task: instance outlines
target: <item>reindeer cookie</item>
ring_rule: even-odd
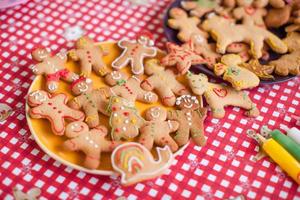
[[[126,186],[134,184],[139,182],[157,177],[161,175],[171,166],[173,159],[173,155],[168,146],[161,148],[157,147],[156,149],[158,157],[158,160],[154,160],[153,156],[149,150],[139,143],[129,142],[130,143],[125,143],[117,147],[113,152],[111,158],[112,165],[114,170],[121,174],[121,183]]]
[[[227,105],[235,106],[243,108],[247,110],[246,115],[251,117],[255,117],[259,115],[259,111],[255,105],[250,99],[246,93],[241,91],[237,91],[230,87],[218,84],[210,83],[206,75],[202,74],[195,75],[189,72],[186,76],[189,84],[194,94],[199,95],[204,95],[207,102],[211,108],[213,117],[219,118],[223,118],[225,115],[225,111],[224,107],[229,106]]]
[[[191,39],[190,38],[192,34],[198,34],[207,39],[208,35],[207,33],[202,31],[198,26],[200,23],[200,19],[197,17],[188,17],[188,15],[183,9],[176,7],[177,8],[172,8],[169,12],[170,19],[168,19],[168,26],[174,29],[179,30],[179,32],[177,35],[178,39],[182,41],[182,42],[186,42]]]
[[[70,121],[75,121],[79,120],[80,121],[84,119],[84,114],[80,111],[71,108],[66,105],[68,99],[66,95],[61,93],[55,95],[51,95],[45,91],[41,90],[37,90],[30,93],[28,97],[28,103],[31,107],[29,110],[29,115],[33,118],[42,118],[46,119],[50,121],[52,130],[54,134],[59,135],[63,135],[65,128],[65,119],[72,120]]]
[[[105,80],[107,84],[111,85],[110,92],[115,96],[119,96],[124,98],[134,103],[137,100],[146,103],[153,103],[158,101],[158,97],[155,93],[148,91],[143,90],[140,85],[141,84],[141,80],[136,76],[134,76],[134,75],[129,78],[123,73],[119,71],[114,71],[106,75]]]
[[[159,60],[155,59],[151,59],[146,61],[145,66],[145,73],[150,76],[144,80],[141,84],[141,87],[146,90],[149,91],[155,90],[161,98],[162,103],[167,106],[173,106],[175,103],[176,98],[175,94],[178,95],[189,94],[189,92],[185,86],[176,80],[176,76],[174,72],[170,69],[166,69],[160,65]]]
[[[110,152],[117,146],[121,144],[120,142],[111,141],[106,138],[108,132],[106,126],[98,126],[95,128],[90,130],[87,124],[83,122],[73,122],[68,124],[66,128],[65,134],[69,139],[64,142],[63,147],[68,150],[75,151],[82,151],[86,155],[84,163],[84,166],[90,169],[95,169],[99,166],[101,158],[101,152]]]
[[[114,140],[118,140],[116,141],[123,139],[127,140],[135,137],[138,136],[139,132],[139,128],[144,124],[144,121],[142,117],[141,117],[136,109],[132,104],[132,102],[120,97],[116,96],[111,96],[107,110],[111,115],[110,116],[109,122],[111,129],[112,127],[111,134],[111,138]]]
[[[161,59],[161,64],[164,66],[172,66],[176,65],[177,69],[180,74],[185,74],[189,69],[192,65],[199,64],[206,64],[208,65],[213,64],[201,56],[195,53],[194,48],[194,46],[191,40],[186,44],[181,46],[168,42],[166,45],[168,53],[166,56]]]
[[[222,55],[221,62],[214,65],[214,73],[218,76],[224,75],[222,76],[223,80],[230,82],[235,89],[238,90],[246,89],[255,87],[259,85],[260,81],[257,75],[245,68],[238,66],[242,64],[242,60],[241,60],[240,56],[233,54],[228,54],[223,56]]]
[[[172,152],[174,152],[178,150],[178,146],[171,136],[169,135],[171,132],[175,132],[178,128],[180,124],[176,121],[172,120],[167,120],[166,122],[167,116],[167,111],[163,109],[164,108],[157,106],[155,106],[150,108],[145,111],[145,119],[147,120],[144,125],[140,128],[140,131],[141,135],[139,139],[139,143],[140,143],[150,150],[152,149],[154,143],[158,145],[159,146],[169,146]]]
[[[80,109],[84,110],[85,116],[85,121],[91,129],[99,125],[99,117],[98,112],[99,112],[109,117],[109,113],[106,112],[106,108],[109,100],[108,99],[111,94],[109,88],[103,88],[93,89],[93,84],[91,79],[82,77],[71,84],[71,89],[73,93],[76,97],[69,101],[68,104],[71,108],[79,110]]]
[[[174,120],[179,123],[179,127],[174,138],[176,142],[179,146],[185,145],[189,140],[190,135],[196,145],[203,146],[206,144],[206,139],[204,135],[204,128],[203,123],[206,117],[207,113],[207,108],[200,108],[199,102],[195,96],[187,95],[182,95],[176,99],[176,104],[179,108],[179,110],[172,110],[168,111],[167,118],[169,120]]]
[[[250,44],[250,50],[251,54],[254,58],[258,58],[262,57],[262,52],[264,41],[270,46],[272,50],[278,53],[282,54],[287,52],[287,47],[283,41],[275,35],[267,30],[263,28],[253,25],[240,24],[236,24],[222,17],[214,15],[205,20],[202,25],[202,28],[210,33],[213,38],[217,43],[217,52],[224,54],[228,45],[235,42],[244,42]]]
[[[123,39],[118,42],[118,46],[123,49],[122,53],[118,58],[113,61],[112,66],[114,69],[118,70],[124,67],[129,64],[130,64],[132,73],[136,75],[139,75],[144,73],[144,66],[143,64],[144,58],[157,56],[156,55],[157,51],[156,47],[153,47],[154,43],[152,39],[152,35],[148,32],[144,32],[140,35],[139,35],[135,41],[129,41],[125,39]]]
[[[67,61],[67,56],[63,53],[59,53],[52,57],[50,51],[46,48],[36,48],[32,53],[32,58],[39,63],[31,67],[34,74],[39,75],[44,75],[46,79],[46,90],[51,93],[54,93],[58,88],[58,84],[60,79],[64,80],[68,82],[71,82],[77,79],[78,79],[78,75],[72,72],[65,68],[65,65]]]
[[[86,36],[82,36],[79,40],[76,41],[76,49],[71,50],[68,54],[71,59],[75,61],[79,61],[80,63],[81,71],[81,75],[85,77],[89,77],[93,69],[96,74],[97,74],[101,76],[105,76],[108,72],[108,69],[102,58],[104,56],[108,55],[108,52],[105,52],[100,46],[95,44],[93,40]]]

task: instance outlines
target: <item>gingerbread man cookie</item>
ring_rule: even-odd
[[[156,147],[158,158],[156,161],[150,151],[142,145],[138,143],[133,142],[129,142],[121,145],[117,147],[113,152],[111,158],[112,165],[114,170],[121,174],[121,181],[122,185],[126,185],[126,186],[146,180],[154,178],[159,176],[164,173],[166,169],[167,169],[171,166],[173,159],[173,155],[168,145],[163,148]]]
[[[32,118],[36,118],[38,119],[42,118],[46,119],[50,121],[52,130],[54,134],[59,135],[63,135],[65,128],[65,119],[73,121],[80,121],[84,119],[84,114],[80,111],[71,108],[66,105],[68,99],[66,95],[61,93],[55,95],[51,95],[45,91],[41,90],[37,90],[30,93],[28,97],[28,103],[31,107],[29,110],[29,114]]]
[[[176,76],[174,72],[170,69],[166,69],[160,65],[159,60],[155,59],[151,59],[146,61],[145,66],[145,73],[150,76],[144,80],[141,84],[141,87],[146,90],[149,91],[155,90],[161,98],[162,103],[167,106],[173,106],[175,103],[176,98],[175,94],[178,95],[189,94],[189,92],[185,86],[176,80]]]
[[[158,97],[155,93],[148,91],[142,89],[140,85],[141,84],[141,80],[136,76],[134,76],[134,75],[129,78],[123,73],[119,71],[114,71],[106,75],[105,79],[106,83],[112,86],[110,89],[111,94],[115,96],[119,96],[124,98],[134,103],[137,100],[146,103],[153,103],[158,101]]]
[[[102,58],[104,56],[108,55],[108,52],[105,52],[100,46],[95,44],[93,40],[86,36],[81,37],[75,44],[76,45],[76,49],[72,49],[68,54],[71,59],[75,61],[79,61],[80,63],[81,71],[81,75],[87,77],[89,77],[93,69],[95,73],[101,76],[105,76],[108,72],[108,69]]]
[[[44,75],[46,79],[46,90],[51,93],[54,93],[58,88],[58,83],[60,79],[62,79],[68,82],[71,82],[77,79],[78,79],[79,76],[65,68],[65,65],[67,61],[67,56],[63,53],[59,53],[52,57],[50,51],[46,48],[36,48],[32,53],[32,58],[39,63],[31,67],[34,74],[39,75]]]
[[[178,39],[182,41],[182,42],[186,42],[191,39],[190,38],[192,34],[198,34],[205,38],[208,38],[208,34],[200,29],[198,26],[200,23],[200,19],[197,17],[188,17],[188,15],[183,9],[179,8],[175,7],[177,8],[173,8],[169,11],[170,19],[168,19],[168,26],[174,29],[179,30],[179,32],[177,35]]]
[[[144,66],[143,64],[144,58],[157,56],[156,55],[157,51],[156,47],[153,47],[154,43],[152,39],[152,35],[148,32],[144,32],[140,35],[139,35],[135,41],[131,41],[124,39],[123,39],[118,42],[118,46],[123,49],[123,51],[121,55],[116,59],[112,62],[112,67],[118,70],[124,67],[129,64],[130,64],[132,73],[136,75],[139,75],[144,73]]]
[[[246,115],[251,117],[255,117],[259,115],[259,111],[255,105],[251,100],[246,93],[241,91],[237,91],[230,87],[219,84],[209,83],[206,75],[202,74],[196,75],[188,72],[187,76],[188,82],[194,94],[199,95],[204,95],[207,102],[211,108],[213,117],[219,118],[223,118],[225,115],[225,111],[224,107],[229,106],[227,105],[235,106],[243,108],[247,110]]]
[[[206,14],[210,12],[214,11],[215,8],[218,7],[219,1],[209,0],[199,0],[197,1],[181,1],[181,7],[188,11],[189,11],[190,15],[193,16],[200,18]]]
[[[99,166],[101,157],[101,152],[112,152],[114,148],[121,144],[121,142],[111,141],[106,138],[108,132],[106,126],[98,126],[95,128],[90,130],[87,124],[83,122],[73,122],[68,124],[66,128],[65,134],[69,139],[65,141],[63,145],[65,149],[73,151],[83,151],[86,155],[84,163],[84,166],[90,169],[95,169]]]
[[[222,56],[221,61],[221,62],[214,65],[214,72],[217,76],[221,76],[222,75],[223,80],[230,82],[235,89],[238,90],[253,88],[259,85],[260,81],[257,75],[245,68],[238,66],[242,64],[242,60],[240,56],[233,54],[229,54]]]
[[[189,140],[190,135],[192,139],[196,145],[203,146],[206,144],[206,139],[204,135],[204,127],[203,123],[206,117],[207,113],[207,108],[200,108],[199,102],[195,96],[187,95],[182,95],[176,99],[176,104],[179,108],[179,110],[172,110],[168,111],[167,118],[169,120],[174,120],[179,122],[179,127],[174,138],[176,142],[179,146],[185,145]]]
[[[247,63],[241,63],[240,66],[241,67],[245,68],[257,75],[259,78],[263,80],[274,79],[274,76],[270,75],[272,74],[274,70],[274,66],[268,65],[264,65],[260,64],[259,60],[255,59],[254,59],[252,60],[251,60]]]
[[[109,88],[105,87],[103,88],[93,89],[93,84],[91,79],[82,77],[81,78],[72,83],[71,88],[72,91],[76,97],[69,101],[68,104],[71,108],[79,110],[79,108],[83,110],[86,116],[85,117],[85,121],[91,129],[99,125],[99,117],[98,112],[99,112],[109,117],[109,113],[106,112],[106,108],[109,100],[107,99],[111,96]]]
[[[193,42],[191,40],[186,44],[181,46],[168,42],[166,45],[168,53],[166,56],[161,59],[161,64],[164,66],[172,66],[176,65],[177,69],[180,74],[185,74],[189,69],[192,65],[199,64],[206,64],[208,65],[213,64],[201,56],[195,53],[194,48]]]
[[[164,108],[157,106],[155,106],[150,108],[145,111],[145,119],[147,120],[144,125],[140,128],[140,131],[141,135],[139,139],[139,143],[140,143],[150,150],[152,149],[154,143],[157,145],[162,147],[166,145],[170,147],[173,153],[174,152],[178,150],[178,146],[171,136],[169,135],[171,132],[175,132],[178,128],[180,124],[176,121],[172,120],[167,120],[166,122],[167,116],[167,111],[163,109]]]
[[[143,119],[139,114],[137,110],[133,105],[132,107],[132,102],[120,97],[116,96],[111,96],[110,99],[109,104],[107,108],[107,112],[111,113],[109,121],[110,127],[112,128],[111,132],[111,136],[113,140],[118,140],[116,141],[123,139],[127,140],[136,137],[139,133],[139,128],[144,124],[144,120]]]
[[[240,24],[236,24],[224,18],[215,15],[211,15],[208,19],[206,19],[202,25],[203,29],[209,32],[213,38],[217,43],[217,52],[224,54],[228,45],[235,42],[244,42],[250,44],[250,50],[251,54],[254,58],[258,58],[262,57],[262,52],[264,41],[270,46],[272,50],[278,53],[282,54],[287,52],[287,47],[283,41],[275,35],[269,31],[263,28],[253,25]]]

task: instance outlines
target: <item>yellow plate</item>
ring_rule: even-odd
[[[105,175],[109,175],[113,174],[110,158],[111,153],[101,153],[101,163],[98,169],[92,170],[88,169],[83,166],[84,154],[81,152],[75,152],[64,150],[61,147],[63,143],[67,138],[64,136],[57,136],[52,133],[48,120],[44,119],[34,119],[30,117],[27,113],[29,108],[26,103],[26,116],[29,127],[32,135],[37,143],[43,151],[54,159],[62,163],[75,169],[94,174]],[[108,51],[109,55],[104,57],[104,62],[110,67],[114,59],[120,55],[121,51],[115,42],[104,42],[99,44],[103,49]],[[44,77],[39,75],[33,81],[29,89],[28,93],[40,89],[44,89],[45,83]],[[60,81],[58,93],[66,93],[70,99],[74,97],[70,91],[70,86],[67,82]],[[94,73],[92,73],[91,78],[93,80],[94,88],[100,88],[98,87],[108,86],[104,83],[103,78],[98,76]],[[136,102],[136,106],[142,115],[144,110],[150,107],[157,105],[163,106],[160,102],[153,104],[148,104]],[[70,70],[79,73],[79,68],[76,63],[68,60],[66,67]],[[101,115],[100,119],[102,124],[106,125],[108,128],[108,118]],[[188,144],[180,148],[175,154],[176,155],[181,154]],[[129,75],[130,73],[130,67],[126,67],[121,70]],[[157,59],[163,56],[163,51],[158,51]],[[173,108],[166,108],[169,109],[175,109]]]

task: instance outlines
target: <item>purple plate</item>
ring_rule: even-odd
[[[177,39],[177,35],[178,31],[170,28],[167,24],[169,10],[172,8],[176,7],[180,7],[180,2],[183,0],[175,0],[174,2],[170,4],[165,14],[163,19],[164,23],[164,32],[168,40],[169,41],[178,44],[182,44],[182,42],[181,41]],[[273,75],[275,79],[273,80],[262,80],[261,79],[260,84],[270,84],[284,82],[296,77],[291,75],[283,77],[284,76]],[[196,72],[201,72],[209,76],[219,79],[221,79],[221,77],[217,76],[210,70],[203,65],[194,65],[191,69],[191,71]],[[278,30],[272,30],[275,34],[281,36],[281,37],[285,35],[284,29],[280,29]],[[273,52],[270,52],[270,61],[279,57],[279,55]]]

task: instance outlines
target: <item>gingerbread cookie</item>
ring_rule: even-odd
[[[134,75],[129,78],[123,73],[119,71],[114,71],[106,75],[105,80],[107,84],[111,85],[110,92],[115,96],[119,96],[124,98],[134,103],[137,100],[146,103],[153,103],[158,101],[158,97],[155,93],[148,91],[143,90],[140,85],[141,83],[141,79],[140,81],[139,77],[135,76]]]
[[[274,79],[274,76],[270,75],[272,74],[274,70],[274,66],[268,65],[264,65],[260,64],[259,60],[255,59],[251,60],[247,63],[241,63],[239,66],[244,68],[247,69],[252,72],[256,75],[261,79],[263,80]]]
[[[32,188],[25,193],[23,191],[16,187],[14,187],[13,190],[13,195],[15,199],[16,200],[36,200],[40,199],[38,198],[41,194],[41,190],[38,188]]]
[[[99,125],[99,117],[98,112],[99,112],[109,117],[109,113],[106,112],[106,108],[108,103],[108,99],[110,95],[110,91],[109,88],[103,88],[93,89],[93,84],[91,79],[82,77],[81,78],[72,83],[71,88],[72,92],[77,96],[68,102],[68,104],[71,108],[78,110],[81,109],[84,111],[85,115],[85,121],[91,129]]]
[[[238,20],[242,20],[242,23],[246,25],[254,25],[265,28],[263,17],[267,15],[267,10],[263,8],[256,8],[252,6],[252,2],[247,0],[239,0],[238,3],[239,7],[235,8],[233,11],[233,16]]]
[[[116,148],[113,152],[111,158],[112,165],[114,170],[121,174],[121,183],[126,186],[146,180],[151,179],[157,177],[161,175],[171,166],[173,159],[173,155],[168,146],[161,148],[157,147],[156,149],[158,157],[158,160],[154,160],[153,156],[149,150],[142,145],[138,143],[129,142],[121,145]]]
[[[204,95],[204,96],[212,111],[213,117],[219,118],[223,118],[225,115],[225,111],[224,107],[231,105],[231,106],[235,106],[243,108],[247,110],[246,115],[251,117],[255,117],[259,115],[259,111],[255,105],[244,91],[237,91],[230,87],[219,84],[209,83],[206,75],[202,74],[201,73],[197,75],[190,73],[189,72],[186,76],[188,80],[189,85],[191,88],[194,94],[199,95]]]
[[[140,131],[141,135],[139,139],[139,143],[140,143],[146,147],[147,149],[151,150],[153,146],[153,144],[155,144],[162,147],[166,145],[170,147],[171,151],[174,152],[178,150],[178,146],[171,136],[170,137],[170,133],[174,132],[178,129],[179,125],[180,124],[176,121],[172,120],[167,120],[166,122],[167,116],[167,111],[161,107],[157,106],[155,106],[150,108],[145,111],[145,119],[147,120],[144,125],[140,128]]]
[[[181,7],[188,11],[189,11],[190,15],[193,16],[200,18],[206,14],[213,11],[217,7],[219,2],[215,1],[207,0],[202,0],[198,1],[181,1]]]
[[[245,68],[238,66],[242,64],[242,61],[240,56],[233,54],[229,54],[222,56],[221,61],[221,62],[214,65],[214,72],[217,76],[221,76],[222,75],[223,80],[230,82],[235,89],[238,90],[253,88],[259,85],[260,81],[257,75]]]
[[[170,69],[166,69],[160,65],[159,60],[155,59],[151,59],[146,61],[145,66],[145,73],[150,76],[144,80],[141,84],[141,87],[146,90],[149,91],[155,90],[158,94],[160,97],[163,104],[167,106],[173,106],[175,103],[176,98],[175,94],[178,95],[188,94],[189,92],[185,86],[176,80],[176,76],[174,72]]]
[[[169,11],[170,19],[168,19],[168,26],[174,29],[179,30],[179,33],[177,34],[177,38],[183,42],[187,42],[190,38],[192,34],[196,34],[200,35],[205,38],[207,38],[208,34],[200,29],[198,26],[200,23],[200,19],[197,17],[188,17],[188,15],[183,9],[175,7],[176,8],[173,8]]]
[[[176,65],[177,69],[180,74],[185,74],[189,69],[192,65],[199,64],[206,64],[210,65],[211,63],[210,62],[194,52],[194,46],[191,40],[185,45],[179,46],[175,44],[168,42],[166,45],[168,53],[166,56],[161,59],[161,64],[164,66],[172,66]]]
[[[300,73],[300,45],[299,47],[300,41],[300,34],[296,32],[290,32],[292,33],[288,33],[287,37],[284,40],[288,47],[290,53],[284,55],[277,59],[270,62],[268,64],[275,67],[275,73],[282,76],[286,76],[290,74],[293,75],[299,75]]]
[[[210,32],[212,37],[217,43],[217,52],[224,54],[228,45],[235,42],[245,42],[249,44],[251,48],[250,49],[251,54],[254,58],[258,58],[262,57],[262,51],[265,40],[273,51],[277,52],[282,54],[287,52],[287,47],[282,40],[272,33],[265,29],[254,25],[238,24],[233,23],[226,19],[215,15],[213,15],[206,19],[202,25],[203,29]]]
[[[204,135],[204,127],[203,123],[206,117],[207,113],[207,108],[200,108],[199,102],[195,96],[187,95],[182,95],[176,99],[176,104],[179,108],[179,110],[172,110],[168,111],[167,118],[169,120],[174,120],[179,122],[179,127],[174,138],[176,142],[179,146],[185,145],[189,140],[190,135],[192,139],[196,145],[203,146],[206,144],[206,139]]]
[[[80,121],[84,119],[84,114],[80,111],[71,108],[66,105],[68,99],[66,94],[59,93],[61,94],[52,95],[42,90],[37,90],[30,93],[28,97],[28,103],[31,107],[29,110],[29,115],[33,118],[41,119],[40,118],[46,119],[50,121],[52,130],[54,134],[59,135],[63,135],[65,128],[65,119],[73,121]]]
[[[116,96],[111,96],[110,99],[109,104],[107,108],[107,112],[111,113],[109,121],[110,127],[112,128],[111,132],[111,136],[113,140],[118,140],[116,141],[123,139],[127,140],[136,137],[139,133],[139,129],[144,123],[144,121],[134,106],[132,106],[132,102],[120,97]]]
[[[13,110],[9,105],[2,103],[0,103],[0,122],[2,122],[6,120],[13,112]]]
[[[157,56],[156,55],[157,51],[156,47],[153,47],[154,43],[152,39],[152,35],[148,32],[144,32],[140,35],[139,35],[135,41],[131,41],[124,39],[123,39],[118,42],[118,46],[123,49],[122,53],[118,58],[113,61],[112,66],[114,68],[118,70],[124,67],[129,64],[130,64],[132,73],[138,75],[143,74],[144,72],[144,66],[143,64],[144,58]]]
[[[103,57],[109,54],[105,51],[100,46],[95,44],[93,40],[86,36],[84,36],[75,42],[76,49],[71,50],[68,54],[71,59],[75,61],[79,61],[80,63],[81,71],[81,75],[85,77],[89,77],[92,71],[93,70],[97,75],[104,76],[108,73],[108,69],[102,58]]]
[[[281,8],[273,8],[269,9],[267,14],[265,18],[265,23],[268,28],[278,28],[283,25],[287,23],[289,21],[291,13],[291,6],[288,5]]]
[[[106,126],[98,126],[95,128],[90,130],[87,124],[83,122],[73,122],[68,124],[66,128],[65,134],[69,139],[64,142],[63,147],[68,150],[75,151],[83,151],[86,156],[84,162],[84,166],[90,169],[95,169],[99,166],[101,158],[101,152],[111,152],[116,147],[122,143],[115,141],[111,141],[106,138],[108,132]]]
[[[39,63],[31,67],[34,74],[39,75],[44,75],[46,79],[46,90],[51,93],[54,93],[58,88],[58,83],[60,79],[64,80],[68,82],[71,82],[77,79],[78,79],[78,75],[72,72],[65,68],[65,65],[67,61],[67,56],[63,53],[59,53],[52,57],[50,51],[46,48],[36,48],[32,53],[32,58]]]

